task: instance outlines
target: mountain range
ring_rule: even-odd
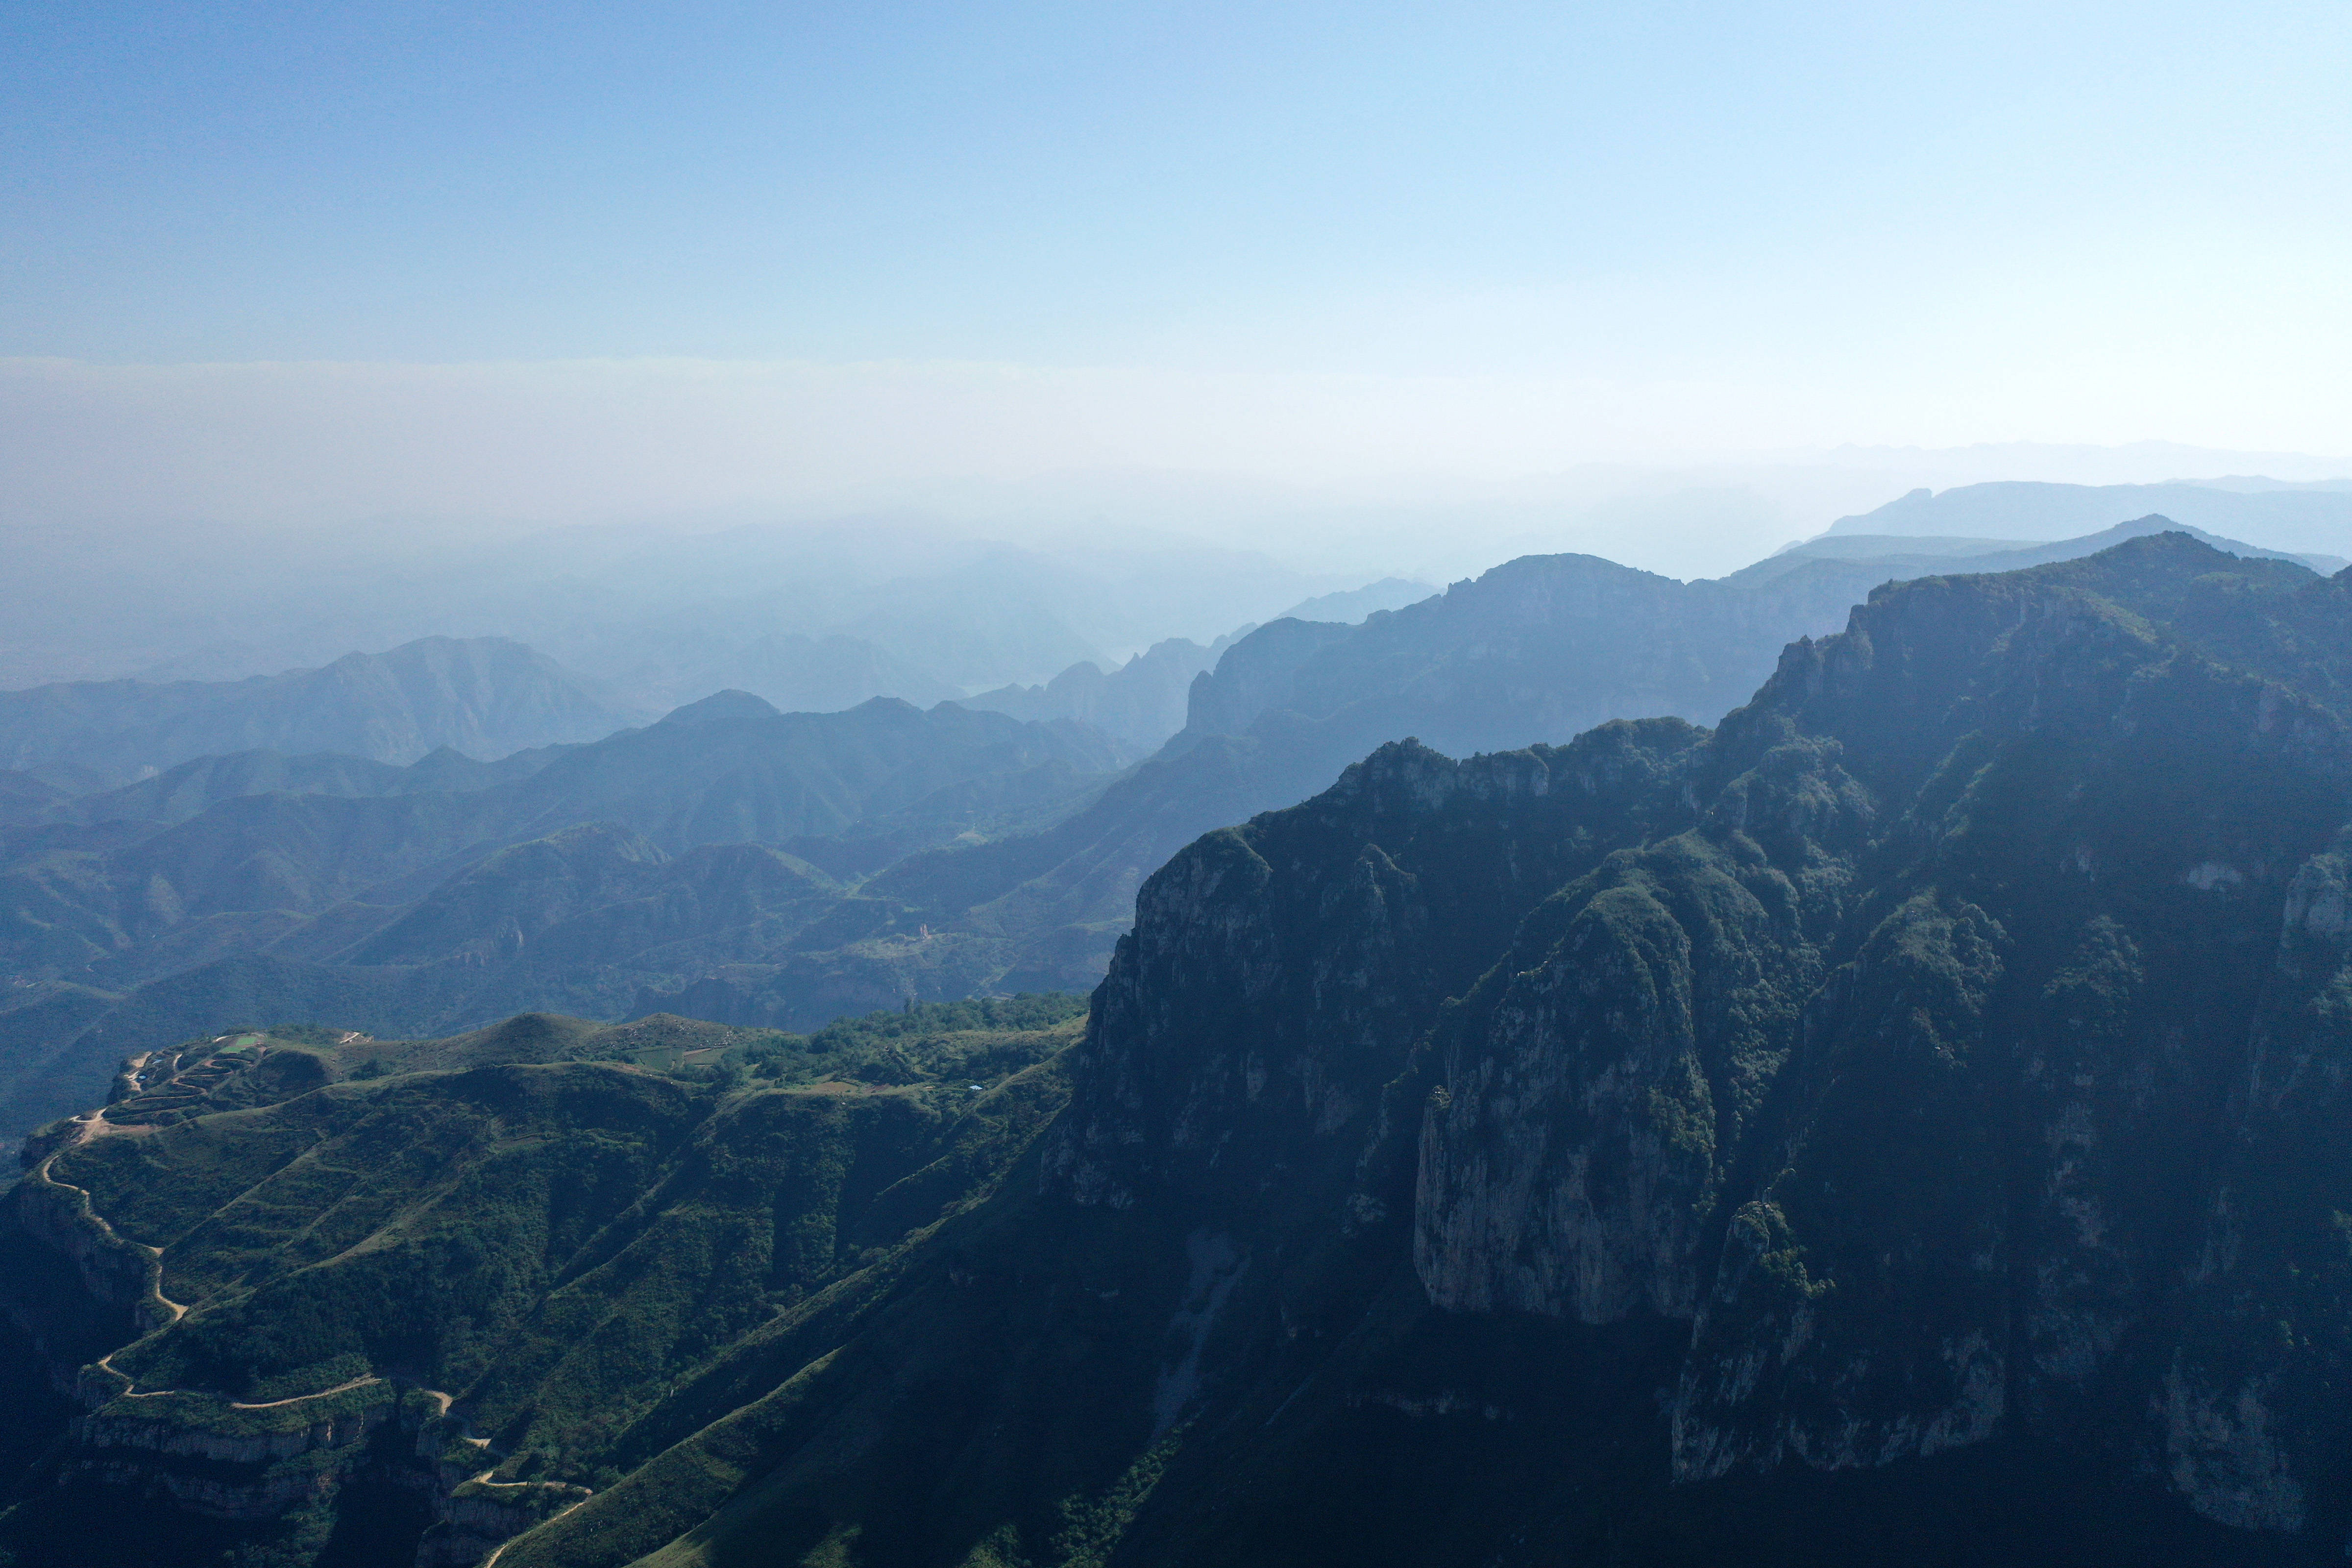
[[[725,961],[773,955],[829,914],[829,951],[868,936],[838,880],[983,828],[1001,832],[1083,795],[1129,760],[1112,741],[1071,723],[1032,724],[944,704],[928,712],[886,699],[838,714],[781,714],[748,693],[719,693],[649,726],[527,759],[529,768],[436,761],[362,779],[376,794],[238,794],[171,822],[113,819],[48,823],[0,834],[0,956],[15,994],[0,1015],[0,1114],[16,1127],[74,1099],[125,1038],[154,1026],[204,1028],[220,1009],[336,1013],[380,1032],[415,1032],[568,999],[575,1010],[617,1014],[647,984],[676,984]],[[167,777],[101,798],[135,808],[184,781]],[[267,758],[245,760],[265,775],[299,767]]]
[[[1185,726],[1188,693],[1195,678],[1214,667],[1228,646],[1255,628],[1245,626],[1204,647],[1185,637],[1162,640],[1108,673],[1093,661],[1076,663],[1043,685],[1004,687],[962,699],[962,706],[1028,720],[1072,719],[1087,722],[1147,751],[1158,747]]]
[[[1885,559],[1814,558],[1772,575],[1684,584],[1588,557],[1528,557],[1358,626],[1278,620],[1233,643],[1188,691],[1186,728],[1138,766],[1117,740],[1084,726],[879,701],[837,715],[780,715],[753,697],[724,694],[592,746],[546,749],[487,765],[444,754],[389,772],[328,759],[228,758],[78,802],[34,804],[31,826],[0,837],[0,955],[12,982],[0,1018],[0,1118],[21,1130],[84,1099],[113,1058],[139,1040],[271,1018],[336,1016],[373,1033],[432,1033],[536,1007],[611,1017],[667,1011],[749,1026],[800,1028],[899,1000],[1090,986],[1104,972],[1145,878],[1197,835],[1313,795],[1375,746],[1410,735],[1453,755],[1564,741],[1613,716],[1659,714],[1711,724],[1766,677],[1788,639],[1830,633],[1889,571]],[[338,793],[244,794],[244,784]]]
[[[331,752],[396,765],[412,763],[444,746],[478,756],[497,756],[540,745],[600,739],[630,720],[630,714],[595,687],[525,646],[507,639],[432,637],[411,642],[380,655],[352,653],[322,667],[234,681],[110,681],[58,683],[0,693],[0,768],[30,774],[75,794],[125,784],[200,756],[259,750],[293,753]]]
[[[1797,568],[1811,561],[1828,559],[1873,563],[1892,576],[1920,575],[1964,563],[1972,571],[2000,572],[2078,558],[2129,539],[2161,531],[2178,531],[2241,558],[2290,560],[2327,576],[2352,563],[2341,556],[2272,550],[2211,533],[2155,513],[2085,535],[2046,543],[2022,542],[2015,540],[1841,532],[1834,530],[1812,540],[1792,545],[1726,578],[1727,582],[1757,582]]]
[[[139,1562],[480,1562],[516,1565],[1448,1563],[2316,1563],[2352,1536],[2352,1464],[2335,1384],[2352,1377],[2348,986],[2352,986],[2352,582],[2162,532],[2057,564],[1879,585],[1828,636],[1797,637],[1715,727],[1644,718],[1457,761],[1412,740],[1382,743],[1307,801],[1201,835],[1150,873],[1080,1027],[1033,997],[1025,1018],[906,1009],[814,1034],[653,1016],[620,1027],[534,1015],[442,1041],[368,1041],[349,1026],[142,1045],[99,1110],[37,1135],[3,1235],[29,1453],[0,1538],[29,1566],[104,1540],[133,1491],[182,1522],[142,1532]],[[1255,712],[1251,737],[1202,732],[1111,788],[1339,714],[1375,680],[1409,694],[1539,658],[1542,639],[1450,642],[1440,600],[1408,666],[1381,616],[1348,637],[1265,627],[1287,650],[1225,693]],[[1557,558],[1488,574],[1506,605],[1659,592]],[[1005,856],[1013,837],[934,858]]]
[[[2230,536],[2260,539],[2272,548],[2332,556],[2339,564],[2352,551],[2352,489],[2340,485],[2280,485],[2269,480],[2227,480],[2095,486],[2012,480],[1965,485],[1937,492],[1917,489],[1869,512],[1843,517],[1831,525],[1828,535],[1903,535],[2034,542],[2078,538],[2122,520],[2157,512],[2181,525]]]

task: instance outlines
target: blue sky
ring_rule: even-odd
[[[920,5],[204,4],[16,0],[0,16],[0,357],[78,362],[123,431],[145,416],[107,367],[332,361],[346,365],[630,362],[958,367],[955,451],[987,448],[990,400],[969,394],[970,369],[1125,376],[1120,430],[1055,447],[1068,414],[1024,415],[1024,461],[1230,467],[1225,447],[1143,436],[1207,402],[1299,413],[1298,444],[1312,448],[1370,398],[1385,411],[1318,471],[1367,463],[1426,427],[1426,467],[1502,474],[1627,453],[1874,442],[2169,440],[2342,453],[2352,421],[2352,5],[2002,4]],[[267,412],[236,438],[259,448],[306,439]],[[904,415],[919,437],[936,391],[912,370]],[[53,378],[9,395],[64,410]]]
[[[1981,287],[1988,260],[2063,299],[2134,246],[2193,263],[2222,226],[2248,251],[2350,260],[2352,14],[2340,0],[2305,5],[139,5],[22,0],[8,8],[5,352],[109,359],[473,359],[661,354],[842,359],[934,357],[1071,363],[1191,358],[1297,365],[1541,363],[1542,348],[1458,325],[1482,300],[1645,283],[1707,314],[1711,299],[1834,319],[1835,302],[1804,297],[1808,272],[1861,285],[1860,310],[1907,288]],[[1391,327],[1452,313],[1457,349]]]

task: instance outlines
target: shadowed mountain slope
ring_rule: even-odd
[[[400,1477],[439,1500],[403,1540],[505,1540],[499,1565],[1082,1564],[2315,1563],[2339,1560],[2352,1526],[2352,1460],[2335,1390],[2352,1374],[2352,1143],[2348,1143],[2352,728],[2334,702],[2352,642],[2348,584],[2162,534],[2061,565],[1882,587],[1838,635],[1793,643],[1752,699],[1710,732],[1663,717],[1462,762],[1395,742],[1301,805],[1199,837],[1153,874],[1074,1045],[966,1040],[870,1018],[835,1048],[659,1016],[602,1047],[593,1026],[529,1018],[353,1079],[358,1054],[202,1045],[120,1085],[112,1131],[45,1133],[7,1233],[48,1365],[78,1362],[83,1419],[0,1531],[34,1552],[134,1486],[181,1499],[190,1532],[275,1530],[291,1562]],[[776,1089],[646,1067],[713,1051],[780,1066]]]

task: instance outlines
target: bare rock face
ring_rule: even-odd
[[[1792,648],[1758,703],[1730,718],[1693,779],[1722,778],[1696,827],[1613,854],[1530,913],[1501,963],[1438,1026],[1419,1153],[1413,1261],[1433,1303],[1456,1312],[1529,1311],[1597,1325],[1647,1315],[1693,1322],[1671,1418],[1675,1474],[1686,1482],[1793,1464],[1835,1471],[1930,1456],[2018,1429],[2164,1465],[2180,1495],[2218,1521],[2292,1531],[2308,1525],[2314,1489],[2352,1459],[2322,1405],[2352,1372],[2352,1338],[2335,1329],[2352,1296],[2352,925],[2344,855],[2307,858],[2347,805],[2343,726],[2283,689],[2198,664],[2094,597],[1927,583],[1860,613],[1845,637]],[[2287,933],[2272,976],[2258,957],[2283,905]]]
[[[1801,1071],[1821,1079],[1821,1098],[1790,1163],[1733,1216],[1708,1302],[1696,1325],[1674,1415],[1676,1475],[1699,1479],[1744,1465],[1769,1468],[1791,1458],[1822,1469],[1876,1465],[1987,1437],[2005,1412],[2009,1236],[1999,1145],[1984,1104],[1998,1071],[1984,1038],[1984,1012],[2002,975],[2005,933],[1976,906],[1922,893],[1889,915],[1809,1023]]]
[[[1316,802],[1198,840],[1150,880],[1096,1004],[1074,1075],[1075,1096],[1045,1155],[1047,1185],[1084,1203],[1122,1205],[1158,1187],[1241,1204],[1319,1193],[1334,1204],[1381,1119],[1382,1095],[1445,996],[1467,988],[1530,904],[1635,832],[1625,803],[1678,767],[1700,732],[1673,721],[1609,727],[1570,746],[1451,761],[1410,742],[1383,747]],[[1612,840],[1583,825],[1612,821]]]
[[[2285,900],[2277,951],[2245,1072],[2231,1099],[2229,1135],[2191,1270],[2189,1318],[2164,1380],[2161,1408],[2167,1468],[2172,1482],[2200,1512],[2227,1524],[2294,1531],[2308,1521],[2314,1492],[2336,1485],[2351,1456],[2337,1412],[2352,1362],[2352,1329],[2344,1308],[2352,1294],[2352,837],[2344,837],[2296,870]]]
[[[1776,746],[1733,782],[1701,826],[1638,850],[1618,851],[1529,916],[1506,960],[1475,991],[1444,1035],[1444,1083],[1432,1098],[1420,1150],[1414,1263],[1433,1301],[1456,1310],[1518,1310],[1602,1324],[1642,1311],[1686,1320],[1698,1311],[1729,1155],[1749,1131],[1790,1052],[1802,996],[1820,978],[1819,936],[1832,924],[1850,868],[1840,853],[1869,818],[1866,796],[1827,748]]]
[[[395,1413],[390,1397],[363,1407],[264,1432],[224,1432],[183,1419],[144,1419],[107,1410],[79,1417],[74,1424],[75,1468],[105,1476],[121,1486],[160,1492],[191,1511],[226,1520],[268,1520],[310,1500],[330,1495],[361,1455],[368,1435]],[[326,1462],[299,1462],[312,1455],[323,1456]]]
[[[1512,976],[1473,1058],[1453,1063],[1422,1139],[1414,1263],[1433,1301],[1454,1310],[1549,1311],[1591,1323],[1616,1321],[1639,1306],[1673,1317],[1694,1311],[1698,1232],[1714,1186],[1714,1104],[1696,1048],[1689,939],[1651,889],[1637,883],[1607,888],[1586,900],[1541,966]]]

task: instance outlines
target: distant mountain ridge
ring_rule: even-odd
[[[2294,562],[2323,575],[2331,575],[2352,563],[2340,556],[2274,550],[2217,535],[2153,513],[2083,537],[2042,543],[2023,540],[1964,538],[1893,534],[1829,534],[1791,546],[1722,579],[1733,583],[1759,583],[1815,560],[1841,560],[1868,563],[1895,576],[1925,575],[1951,571],[2004,572],[2086,556],[2129,539],[2167,531],[2179,531],[2213,548],[2244,559],[2275,559]]]
[[[2150,513],[2217,534],[2256,540],[2271,549],[2352,558],[2352,491],[2328,487],[2237,489],[2180,481],[2161,484],[2089,486],[2025,481],[2000,481],[1957,487],[1937,493],[1919,489],[1866,513],[1843,517],[1830,526],[1828,534],[1917,535],[2032,541],[2078,538]]]
[[[1043,686],[1007,686],[961,700],[962,706],[1034,721],[1063,718],[1083,721],[1145,749],[1156,748],[1185,725],[1188,690],[1196,676],[1212,668],[1231,644],[1255,628],[1245,626],[1204,647],[1187,638],[1164,639],[1108,673],[1092,661],[1076,663]]]
[[[485,760],[536,746],[598,739],[638,717],[613,703],[599,689],[523,644],[498,637],[429,637],[378,654],[352,653],[321,668],[234,681],[151,683],[129,680],[55,684],[0,693],[0,768],[50,775],[50,782],[79,790],[120,785],[196,757],[258,749],[286,753],[334,752],[394,764],[408,764],[444,746]]]
[[[1147,748],[1157,747],[1186,727],[1190,720],[1190,690],[1195,678],[1214,668],[1228,647],[1258,629],[1254,622],[1221,637],[1204,647],[1186,637],[1162,640],[1107,674],[1093,661],[1076,664],[1043,686],[1008,686],[963,699],[963,705],[1037,720],[1064,717],[1082,720]],[[1425,584],[1391,577],[1356,589],[1318,595],[1298,603],[1272,619],[1349,626],[1381,611],[1400,608],[1434,595],[1439,591]]]
[[[669,987],[721,964],[852,948],[891,929],[887,905],[845,903],[846,879],[980,828],[1001,832],[1067,809],[1131,755],[1101,733],[1067,721],[1038,725],[943,704],[927,712],[886,698],[835,714],[782,714],[749,693],[730,692],[683,708],[658,723],[532,759],[531,768],[499,778],[498,763],[461,770],[463,788],[409,788],[376,776],[374,795],[267,793],[221,798],[176,821],[57,821],[0,832],[0,967],[14,985],[0,1000],[0,1127],[13,1132],[98,1068],[129,1032],[278,992],[283,1005],[362,1017],[370,1026],[405,1031],[546,1004],[617,1015],[646,986]],[[886,964],[883,978],[850,984],[859,1012],[903,994]],[[967,991],[989,976],[965,963],[941,984]],[[330,757],[306,765],[350,773],[381,766]],[[414,770],[446,784],[454,770],[428,757]],[[804,966],[866,963],[856,953]]]
[[[1832,629],[1885,574],[1871,564],[1822,561],[1763,582],[1680,582],[1587,555],[1525,556],[1402,609],[1376,613],[1357,627],[1278,621],[1238,643],[1214,671],[1195,682],[1186,734],[1244,733],[1266,712],[1283,711],[1390,739],[1411,733],[1451,755],[1512,748],[1540,740],[1563,740],[1609,718],[1674,714],[1706,725],[1747,698],[1791,637]]]
[[[569,747],[550,745],[510,753],[491,762],[480,762],[446,746],[406,766],[333,752],[293,755],[265,750],[198,757],[132,784],[77,796],[49,787],[26,773],[0,775],[0,827],[69,823],[90,825],[110,822],[170,825],[187,820],[224,800],[262,794],[321,795],[355,798],[427,793],[465,793],[526,777]]]
[[[813,637],[792,633],[769,633],[715,656],[684,660],[683,669],[643,672],[623,684],[626,689],[679,702],[719,689],[736,689],[754,693],[782,711],[826,712],[845,710],[877,697],[896,698],[923,709],[960,695],[961,689],[938,673],[866,639],[835,634]]]
[[[1275,617],[1356,625],[1378,611],[1400,609],[1439,594],[1440,590],[1430,584],[1391,576],[1358,589],[1317,595],[1298,603]]]

